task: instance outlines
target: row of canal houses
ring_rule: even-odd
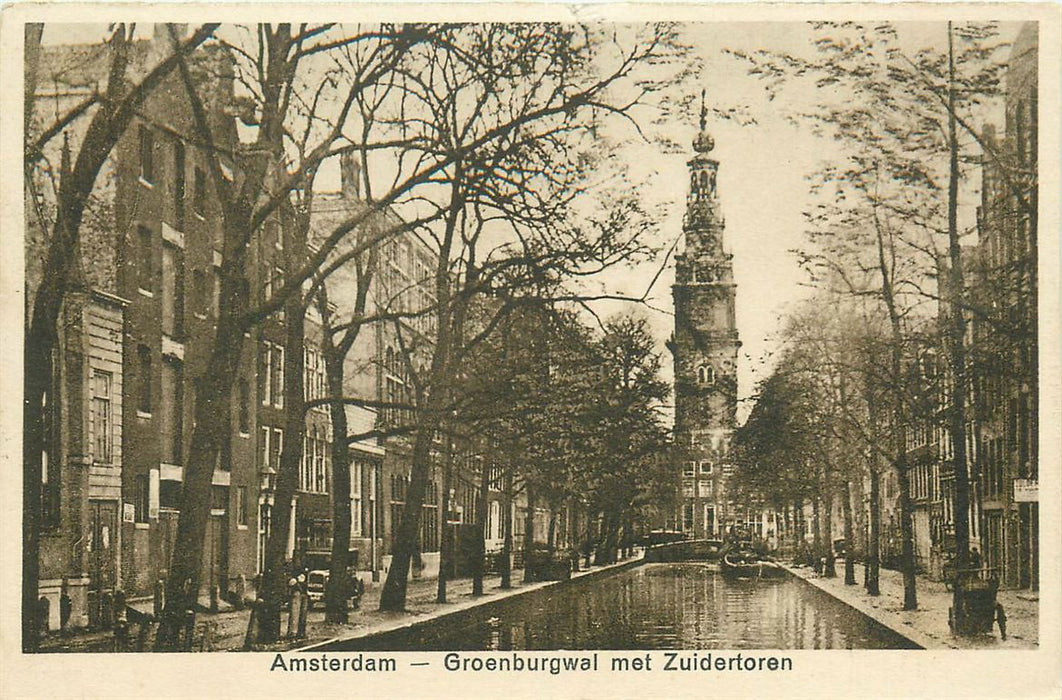
[[[978,243],[963,251],[969,311],[967,318],[967,460],[969,477],[971,546],[978,547],[984,567],[992,569],[1006,588],[1038,588],[1038,440],[1037,247],[1037,71],[1038,49],[1037,23],[1026,23],[1013,46],[1005,78],[1005,126],[1001,135],[990,124],[983,129],[982,192],[978,215]],[[924,385],[938,389],[931,411],[907,431],[916,567],[933,579],[942,578],[942,568],[954,546],[952,445],[946,423],[949,374],[942,343],[939,350],[924,353],[918,368]],[[898,560],[900,544],[897,474],[885,475],[882,521],[886,539],[883,556]],[[947,318],[941,312],[941,330]]]
[[[48,605],[48,628],[106,625],[116,590],[133,600],[150,597],[165,574],[174,548],[184,466],[190,443],[197,383],[204,381],[218,310],[218,269],[222,260],[220,209],[208,172],[209,163],[179,77],[171,77],[146,99],[100,173],[82,229],[74,280],[64,302],[53,365],[55,382],[47,396],[39,592]],[[248,333],[234,391],[230,430],[214,470],[210,514],[200,581],[203,598],[216,590],[222,598],[252,594],[272,523],[290,518],[289,558],[332,548],[331,427],[327,407],[308,410],[303,462],[290,513],[273,509],[276,469],[283,443],[285,320],[280,311]],[[364,438],[351,444],[351,546],[363,576],[377,581],[388,568],[392,533],[403,509],[411,458],[406,437]],[[36,86],[31,128],[39,129],[106,84],[110,59],[106,44],[44,46],[33,66]],[[436,256],[422,238],[405,233],[379,246],[380,269],[371,286],[369,311],[430,306]],[[346,362],[346,394],[378,402],[407,401],[412,392],[394,325],[369,324],[361,332]],[[228,178],[238,179],[246,129],[236,115],[232,59],[224,50],[197,51],[191,67],[210,88],[201,90]],[[26,292],[30,300],[39,281],[49,232],[50,188],[83,134],[85,119],[75,122],[49,148],[26,188]],[[441,474],[433,474],[423,508],[418,575],[437,575],[442,528],[474,522],[479,492],[472,478],[456,479],[449,513],[442,513]],[[251,293],[264,297],[298,264],[285,250],[283,218],[276,215],[255,232],[248,272]],[[360,206],[360,174],[353,158],[342,158],[340,192],[320,194],[311,227],[322,227]],[[325,394],[320,314],[312,307],[306,315],[305,380],[307,399]],[[401,410],[347,407],[350,434],[379,432],[409,419]],[[487,549],[501,547],[503,501],[498,478],[487,491]],[[131,63],[138,72],[158,62],[169,38],[157,34],[135,42]],[[429,314],[402,321],[401,332],[429,347],[435,330]],[[466,449],[455,462],[472,473],[481,469],[485,456]],[[516,547],[524,532],[524,507],[511,500]],[[329,294],[341,314],[350,292],[340,278]],[[533,530],[544,540],[547,516],[536,512]]]

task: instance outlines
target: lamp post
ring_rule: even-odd
[[[260,481],[260,490],[262,495],[266,500],[271,499],[275,488],[275,481],[277,473],[275,469],[267,463],[259,473]]]

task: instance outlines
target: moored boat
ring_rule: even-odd
[[[722,570],[724,574],[736,578],[772,578],[784,575],[784,569],[770,557],[758,554],[750,550],[733,550],[725,553],[722,558]]]

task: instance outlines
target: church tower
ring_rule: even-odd
[[[690,184],[683,227],[685,251],[676,257],[674,290],[675,328],[669,346],[674,359],[675,435],[681,483],[679,527],[693,537],[722,537],[728,518],[725,482],[731,438],[736,424],[738,335],[735,316],[735,288],[731,255],[724,246],[724,219],[720,210],[717,188],[718,161],[710,157],[715,143],[707,131],[707,112],[702,91],[700,130],[693,142],[694,155],[688,162]]]

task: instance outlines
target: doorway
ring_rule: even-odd
[[[117,501],[89,501],[89,527],[88,531],[89,573],[90,580],[88,594],[89,624],[93,627],[110,628],[114,619],[114,595],[117,579],[118,526],[117,513]]]

